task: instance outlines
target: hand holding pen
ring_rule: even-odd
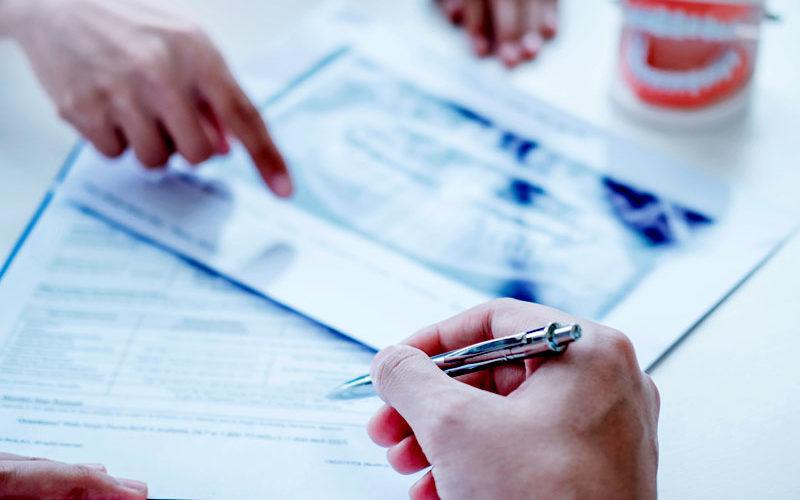
[[[577,320],[555,309],[507,299],[487,303],[416,333],[404,345],[391,347],[378,354],[370,372],[379,396],[387,403],[372,419],[367,430],[376,443],[388,448],[387,459],[398,472],[408,474],[432,467],[410,490],[411,498],[553,498],[558,497],[655,498],[657,455],[656,435],[659,400],[657,390],[649,377],[640,370],[630,341],[618,331],[586,321],[578,321],[585,336],[557,357],[538,357],[464,375],[456,379],[448,377],[428,356],[452,350],[554,321],[567,324]]]

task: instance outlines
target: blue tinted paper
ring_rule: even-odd
[[[579,159],[560,153],[534,135],[522,135],[462,103],[439,97],[397,76],[367,57],[344,50],[280,94],[271,107],[271,129],[288,157],[298,185],[296,203],[311,214],[368,237],[486,294],[539,302],[585,316],[600,318],[621,300],[652,269],[663,252],[686,242],[713,222],[710,216],[601,172]]]

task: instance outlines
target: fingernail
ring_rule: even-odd
[[[139,481],[130,479],[120,478],[116,478],[117,482],[121,485],[129,489],[136,490],[134,491],[146,493],[148,489],[146,483]]]
[[[521,42],[522,46],[525,52],[532,57],[536,56],[541,49],[543,44],[541,37],[537,34],[533,33],[528,33],[523,36]]]
[[[292,182],[289,176],[285,174],[277,174],[270,178],[269,184],[274,193],[280,197],[287,197],[291,195],[293,191],[293,187]]]
[[[504,43],[499,47],[498,52],[498,56],[501,60],[506,66],[511,67],[515,66],[520,61],[521,57],[520,51],[518,47],[510,43]]]
[[[553,38],[557,32],[558,24],[558,19],[556,13],[550,13],[546,14],[545,19],[543,25],[541,29],[542,35],[547,39]]]
[[[446,15],[451,22],[452,23],[457,25],[461,23],[463,16],[463,11],[460,5],[456,2],[445,2],[444,8],[446,12]]]

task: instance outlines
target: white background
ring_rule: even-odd
[[[800,363],[795,359],[800,347],[800,237],[796,237],[721,306],[652,372],[662,394],[659,488],[661,498],[795,498],[800,496],[800,425]],[[616,3],[603,0],[562,0],[562,30],[537,61],[506,76],[522,89],[601,126],[665,152],[735,184],[746,185],[800,217],[800,51],[800,2],[793,0],[772,1],[769,7],[783,16],[782,22],[765,27],[752,102],[748,115],[728,126],[709,132],[665,132],[642,126],[617,112],[607,96],[613,78],[620,18]],[[77,137],[67,126],[59,122],[16,47],[0,41],[0,255],[8,253],[39,202]],[[317,0],[197,0],[187,3],[215,38],[234,66],[245,62],[256,45],[291,29],[293,23],[321,2]],[[457,57],[468,57],[466,41],[437,15],[427,0],[358,1],[352,3],[391,21],[396,30]],[[487,71],[501,71],[494,62],[486,62]]]

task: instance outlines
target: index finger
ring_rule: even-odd
[[[212,110],[218,116],[222,126],[228,130],[244,145],[252,159],[260,175],[274,193],[281,197],[291,196],[293,189],[292,184],[285,161],[270,137],[267,127],[258,110],[245,94],[223,63],[222,69],[215,73],[214,81],[203,83],[201,87]]]
[[[429,355],[445,352],[472,344],[537,328],[552,322],[574,322],[573,317],[561,311],[544,306],[512,299],[497,299],[492,301],[479,305],[448,319],[425,328],[414,334],[403,342],[423,351]]]

